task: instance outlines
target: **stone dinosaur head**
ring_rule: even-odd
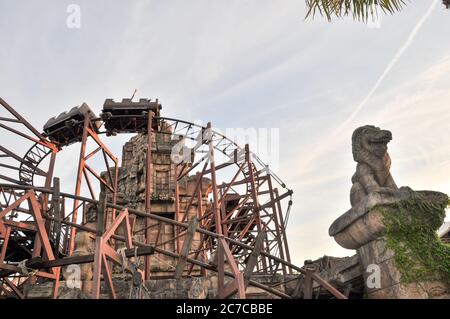
[[[387,145],[392,139],[392,133],[387,130],[381,130],[380,128],[373,126],[368,125],[357,128],[354,132],[352,136],[352,149],[353,157],[356,162],[367,162],[367,155],[370,154],[380,159],[383,159],[388,156],[387,151]]]

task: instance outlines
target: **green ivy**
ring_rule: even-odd
[[[426,280],[441,280],[450,286],[450,245],[442,243],[437,234],[436,231],[443,223],[445,216],[445,211],[449,204],[448,197],[436,200],[429,200],[419,193],[412,193],[409,198],[382,210],[383,221],[386,228],[386,248],[394,251],[394,261],[402,276],[402,281],[406,284]]]

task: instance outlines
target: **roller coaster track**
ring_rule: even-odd
[[[291,264],[285,231],[287,221],[280,202],[293,194],[280,178],[246,145],[242,147],[218,131],[211,129],[211,125],[204,126],[184,120],[158,116],[153,118],[157,128],[156,133],[170,135],[170,141],[183,140],[183,145],[192,153],[192,162],[182,162],[177,165],[176,185],[185,176],[196,177],[197,185],[201,185],[201,180],[209,175],[215,188],[207,210],[199,216],[199,224],[195,230],[203,238],[194,257],[186,258],[191,265],[188,275],[195,266],[221,272],[197,253],[207,252],[212,256],[225,249],[235,265],[231,276],[242,282],[240,271],[247,271],[249,259],[253,265],[248,276],[261,275],[271,277],[266,285],[250,280],[250,284],[284,298],[290,297],[270,286],[276,282],[276,275],[283,273],[283,278],[299,277],[293,273],[306,274],[304,269]],[[61,193],[59,189],[59,179],[51,183],[56,154],[63,146],[54,144],[32,126],[4,101],[0,99],[1,103],[14,118],[0,118],[0,122],[15,122],[24,125],[28,133],[22,133],[2,123],[0,127],[34,142],[22,157],[2,146],[4,155],[0,156],[12,158],[18,163],[16,167],[9,166],[20,174],[17,181],[9,174],[0,177],[14,184],[0,184],[0,237],[16,239],[6,233],[6,229],[36,232],[48,239],[45,252],[56,255],[42,264],[32,265],[34,252],[27,267],[38,269],[55,267],[75,263],[72,247],[75,230],[90,232],[94,236],[107,233],[99,226],[92,228],[76,219],[76,213],[80,206],[83,211],[88,207],[100,212],[120,211],[120,215],[127,214],[172,225],[175,232],[172,241],[185,234],[190,226],[185,219],[188,213],[179,219],[172,219],[153,214],[151,210],[143,212],[116,205],[115,202],[100,202],[91,192],[92,200],[81,196],[77,189],[73,194]],[[85,118],[80,161],[85,160],[86,135],[89,130],[89,120],[103,123],[101,118]],[[160,247],[157,239],[154,243],[154,252],[176,259],[182,258],[179,252],[167,251]],[[3,258],[3,268],[0,272],[0,278],[8,278],[15,266]],[[108,132],[98,132],[91,136],[99,148],[91,152],[87,157],[101,149],[105,152],[104,146],[98,135]],[[340,299],[341,294],[319,278],[314,279]],[[132,242],[147,251],[141,255],[148,255],[148,245],[153,245],[146,240],[146,244]],[[46,177],[45,187],[36,181],[36,176]],[[33,220],[17,219],[17,214],[28,214]],[[43,275],[58,281],[59,276],[57,272]],[[197,195],[194,191],[187,203],[187,210]],[[44,168],[44,161],[51,155],[49,169]],[[224,263],[222,259],[220,265],[223,277]],[[65,209],[73,204],[73,211]],[[278,189],[284,189],[282,194],[278,194]],[[110,168],[105,157],[106,167]],[[220,175],[218,183],[216,173]],[[277,184],[272,187],[272,180]],[[116,240],[124,240],[116,236]],[[102,215],[98,220],[104,220]],[[43,224],[48,231],[43,230]]]
[[[51,155],[51,150],[39,143],[35,143],[25,154],[19,168],[19,180],[26,185],[34,186],[34,175],[42,175],[42,170],[39,169],[39,166],[50,153]],[[194,142],[199,141],[199,135],[206,131],[207,127],[190,122],[182,120],[165,117],[159,117],[155,119],[168,123],[172,130],[172,135],[181,136]],[[215,149],[233,161],[236,154],[243,157],[244,149],[236,143],[224,135],[214,130],[211,133]],[[285,184],[255,153],[251,153],[254,165],[255,172],[261,170],[271,175],[274,180],[283,188],[287,188]],[[249,176],[249,169],[247,168],[242,171],[247,179]]]
[[[52,153],[52,150],[44,146],[39,143],[35,143],[26,153],[23,158],[23,160],[20,164],[19,169],[19,181],[26,185],[34,186],[34,175],[43,175],[41,170],[39,168],[40,164],[44,161],[46,157]]]

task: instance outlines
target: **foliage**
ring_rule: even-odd
[[[428,200],[419,194],[416,193],[408,199],[402,201],[388,209],[383,209],[383,221],[386,227],[387,247],[393,250],[395,254],[394,261],[402,276],[402,282],[406,283],[417,282],[423,280],[441,280],[450,285],[450,245],[442,243],[438,237],[436,230],[441,226],[445,217],[445,211],[449,203],[447,198],[441,201],[435,202]]]
[[[398,11],[400,11],[405,4],[405,0],[306,0],[307,12],[306,17],[314,17],[318,12],[321,16],[325,16],[330,21],[333,16],[340,18],[345,16],[352,15],[355,20],[368,21],[369,16],[373,18],[377,16],[380,10],[384,13],[388,13],[392,14]]]

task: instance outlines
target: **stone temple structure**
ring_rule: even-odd
[[[195,176],[186,176],[179,182],[178,190],[175,189],[176,165],[171,159],[171,150],[178,141],[171,138],[171,129],[163,124],[162,130],[152,133],[152,162],[150,167],[152,176],[150,188],[152,205],[152,212],[166,218],[175,219],[175,192],[178,192],[180,199],[180,213],[178,217],[181,222],[185,217],[188,221],[198,216],[198,200],[193,201],[187,211],[188,199],[194,194]],[[122,165],[119,169],[117,203],[141,211],[145,211],[146,200],[145,196],[146,178],[146,156],[147,134],[138,134],[130,139],[123,147],[122,160]],[[134,239],[138,241],[144,241],[146,227],[149,228],[153,244],[161,244],[164,249],[170,251],[175,251],[175,244],[181,247],[183,245],[184,237],[175,242],[171,240],[174,236],[175,232],[173,225],[159,223],[153,220],[151,224],[146,226],[144,218],[136,218],[134,229]],[[172,258],[157,253],[150,256],[152,277],[167,276],[174,272],[176,264]],[[211,191],[209,178],[203,178],[201,185],[202,201],[201,205],[203,213],[210,208],[208,197]],[[197,232],[192,240],[192,250],[197,249],[200,240]],[[104,189],[106,196],[111,196],[111,193]],[[155,241],[157,237],[160,242]]]

